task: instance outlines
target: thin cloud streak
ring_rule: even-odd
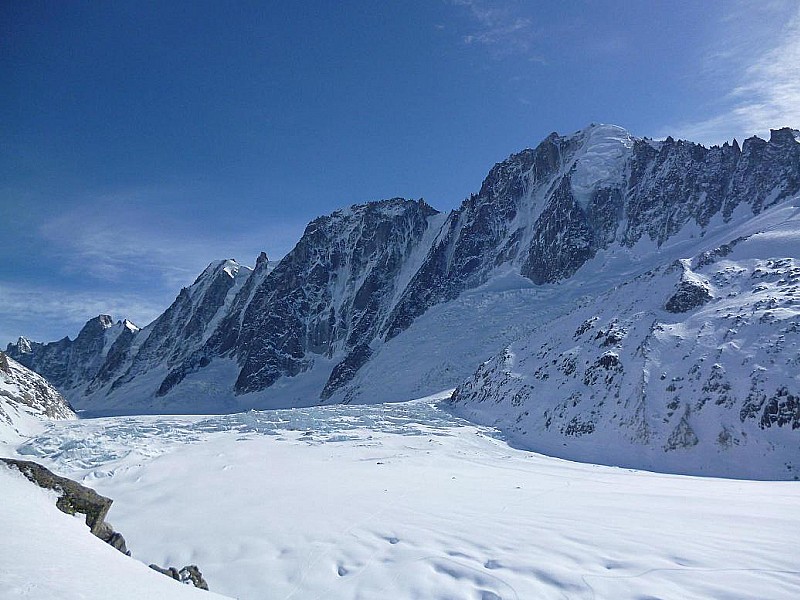
[[[84,291],[70,291],[55,287],[29,286],[16,283],[12,285],[0,283],[0,342],[2,346],[22,335],[36,341],[54,341],[45,337],[57,325],[64,335],[74,336],[88,319],[101,314],[109,314],[117,320],[126,318],[140,326],[148,325],[167,307],[169,300],[163,299],[149,301],[137,294],[103,293]]]
[[[709,144],[717,144],[735,137],[743,138],[752,135],[768,138],[770,129],[785,126],[800,127],[800,7],[783,30],[772,36],[779,40],[773,47],[742,57],[747,52],[715,51],[710,60],[712,65],[732,61],[735,55],[739,55],[738,76],[729,92],[724,96],[725,108],[715,115],[703,120],[682,124],[665,133]]]
[[[189,286],[210,262],[235,257],[241,264],[253,265],[260,251],[267,251],[271,260],[280,259],[300,238],[306,222],[248,223],[247,217],[228,210],[215,222],[196,218],[192,215],[172,215],[161,209],[163,190],[143,190],[90,198],[84,207],[71,209],[45,221],[34,233],[54,275],[47,284],[33,284],[18,276],[0,280],[0,344],[24,335],[38,341],[48,341],[76,333],[87,320],[99,314],[109,314],[116,319],[127,318],[141,326],[147,325],[169,306],[182,287]]]
[[[514,14],[509,6],[490,5],[481,0],[452,0],[453,5],[466,7],[478,28],[462,38],[466,45],[481,45],[486,47],[494,58],[500,58],[512,55],[525,54],[530,54],[529,60],[543,65],[547,64],[543,57],[530,53],[538,37],[535,30],[531,19]]]
[[[63,214],[44,223],[38,230],[44,242],[57,248],[62,261],[61,268],[66,275],[84,274],[95,280],[113,283],[142,280],[151,284],[158,283],[176,290],[191,283],[200,271],[211,261],[233,257],[243,264],[253,263],[259,252],[265,250],[284,254],[296,243],[302,232],[301,225],[284,223],[258,227],[248,227],[246,233],[230,233],[230,226],[219,224],[219,230],[211,231],[191,222],[164,218],[143,209],[119,208],[115,210],[96,210],[97,203],[90,203],[90,208]]]

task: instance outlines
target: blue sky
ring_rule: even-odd
[[[251,265],[261,249],[275,259],[289,251],[310,219],[350,204],[397,196],[424,198],[439,210],[450,210],[478,187],[490,167],[510,154],[534,145],[552,131],[570,133],[592,122],[616,123],[638,136],[664,137],[669,134],[709,144],[767,134],[770,127],[800,126],[800,5],[794,0],[767,2],[699,2],[435,0],[312,2],[43,2],[6,0],[0,8],[0,345],[23,335],[42,341],[75,335],[85,320],[103,311],[144,325],[158,315],[210,260],[232,257]]]

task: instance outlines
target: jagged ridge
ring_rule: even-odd
[[[513,155],[492,169],[478,192],[449,214],[441,215],[422,201],[395,199],[355,206],[312,221],[295,248],[276,266],[261,257],[252,273],[238,266],[232,275],[220,262],[210,266],[158,320],[143,330],[100,343],[90,330],[83,336],[95,346],[64,340],[43,346],[26,342],[8,346],[10,353],[54,379],[76,404],[101,410],[106,406],[124,407],[136,392],[139,410],[163,412],[175,409],[191,410],[191,397],[204,377],[215,378],[214,390],[223,401],[216,410],[236,410],[250,406],[278,406],[329,398],[333,401],[365,400],[367,384],[359,374],[403,341],[396,341],[434,306],[439,306],[511,272],[545,289],[574,277],[587,263],[602,255],[612,262],[626,253],[645,263],[690,230],[696,241],[727,226],[738,214],[750,219],[800,191],[800,145],[791,129],[774,130],[769,142],[755,138],[711,148],[669,138],[662,142],[634,138],[617,126],[595,125],[567,137],[552,133],[538,146]],[[503,330],[490,343],[510,341]],[[447,382],[456,383],[460,371],[455,369]]]

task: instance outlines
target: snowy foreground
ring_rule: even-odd
[[[489,599],[797,598],[800,594],[800,570],[796,553],[800,530],[800,484],[674,476],[570,462],[512,449],[489,429],[474,426],[437,408],[435,397],[401,404],[312,408],[218,416],[124,417],[54,423],[17,449],[18,454],[85,483],[115,500],[108,519],[126,538],[135,558],[164,565],[198,564],[213,591],[238,598]],[[0,542],[0,586],[8,586],[8,566],[20,563],[41,540],[22,536],[17,519],[3,519],[11,534]],[[47,569],[29,567],[28,577],[62,578],[94,556],[55,549],[46,558]],[[3,513],[24,513],[33,500],[21,497],[21,483],[2,472]],[[182,597],[183,587],[155,573],[149,580],[175,591],[142,593],[139,597]],[[88,598],[123,597],[87,584],[82,590]],[[47,516],[75,529],[83,524],[51,509]],[[19,580],[9,597],[46,597],[26,592]],[[31,487],[29,495],[44,503],[44,494]],[[213,598],[186,587],[187,596]],[[118,553],[103,560],[131,561]]]
[[[2,510],[0,514],[0,598],[55,599],[129,599],[160,598],[180,600],[215,600],[221,596],[178,583],[125,556],[101,540],[91,535],[82,518],[71,518],[55,508],[55,494],[45,492],[33,485],[18,472],[0,465],[0,489],[2,493]]]

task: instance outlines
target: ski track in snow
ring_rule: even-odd
[[[140,416],[56,422],[16,449],[18,454],[81,481],[116,500],[108,519],[125,535],[135,557],[147,563],[199,565],[214,591],[239,598],[432,598],[519,599],[542,598],[724,598],[796,598],[800,589],[800,568],[796,560],[796,541],[800,535],[800,484],[678,476],[576,463],[512,449],[489,428],[475,426],[439,408],[443,394],[407,403],[318,407],[212,416]]]

